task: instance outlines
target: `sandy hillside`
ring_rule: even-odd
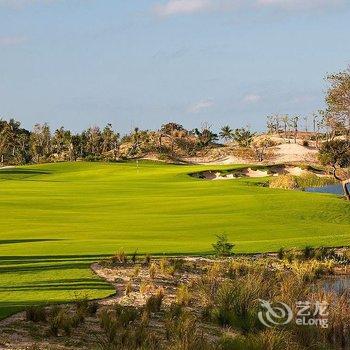
[[[268,148],[273,154],[272,158],[261,163],[277,164],[298,162],[316,163],[318,150],[313,147],[305,147],[300,144],[288,143],[284,143],[273,147]],[[205,156],[201,156],[186,158],[183,160],[191,163],[208,165],[212,164],[216,165],[239,164],[248,164],[257,163],[250,159],[246,159],[233,155],[233,151],[227,148],[219,152],[215,151],[209,152]]]
[[[316,148],[306,147],[299,144],[282,144],[274,147],[275,157],[274,162],[278,163],[295,162],[313,162],[317,161],[317,155],[318,151]]]

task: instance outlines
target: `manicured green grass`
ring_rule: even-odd
[[[257,179],[241,179],[225,181],[207,181],[189,177],[187,173],[214,168],[207,166],[180,166],[140,161],[138,169],[135,162],[113,164],[83,163],[59,163],[0,170],[0,214],[1,220],[0,243],[0,318],[30,303],[54,301],[66,301],[85,294],[92,298],[103,297],[113,292],[109,286],[92,275],[89,269],[90,263],[104,255],[110,255],[119,250],[131,252],[158,254],[193,254],[210,252],[216,234],[225,233],[236,244],[236,252],[255,252],[274,251],[282,247],[302,247],[306,245],[350,245],[350,204],[332,195],[316,194],[271,189],[256,185]],[[233,166],[222,166],[215,169],[227,169]]]

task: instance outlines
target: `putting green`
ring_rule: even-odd
[[[135,162],[107,164],[103,163],[60,163],[4,169],[0,170],[0,213],[1,221],[0,244],[0,318],[30,303],[71,300],[84,294],[92,298],[103,297],[113,292],[109,286],[92,275],[89,269],[90,263],[104,255],[110,255],[119,250],[156,254],[193,254],[209,252],[216,234],[226,233],[235,244],[236,252],[253,252],[274,251],[282,247],[302,247],[306,245],[318,245],[337,246],[350,244],[350,204],[336,197],[337,196],[271,189],[257,185],[258,179],[239,179],[228,181],[209,181],[192,178],[187,173],[209,169],[228,169],[234,166],[189,166],[169,165],[145,161],[136,166]]]

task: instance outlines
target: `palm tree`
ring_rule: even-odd
[[[232,138],[232,134],[233,130],[229,127],[231,126],[225,125],[227,126],[222,127],[220,132],[219,135],[222,138],[227,142],[231,140]]]
[[[291,119],[291,120],[294,131],[294,143],[297,143],[298,129],[299,116],[296,116]]]
[[[287,139],[287,130],[289,123],[289,117],[288,115],[284,115],[281,120],[282,120],[284,127],[284,138]]]
[[[5,121],[1,123],[0,134],[0,158],[1,166],[3,166],[5,157],[5,155],[9,152],[13,138],[12,131],[10,125],[10,124]]]

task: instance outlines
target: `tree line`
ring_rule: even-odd
[[[73,161],[79,158],[83,158],[87,159],[97,157],[105,153],[112,152],[115,159],[117,158],[117,154],[119,142],[119,134],[114,131],[111,124],[107,124],[102,130],[98,127],[91,127],[81,133],[73,133],[63,127],[56,130],[52,133],[48,124],[36,124],[31,132],[21,127],[20,122],[13,119],[8,120],[0,120],[0,159],[2,164],[24,164],[32,162],[38,163],[42,162],[53,161],[56,159]]]
[[[122,158],[136,157],[148,152],[167,153],[172,153],[176,150],[185,156],[193,156],[198,151],[214,144],[220,139],[228,143],[234,143],[240,147],[248,149],[254,153],[257,160],[263,160],[266,149],[272,145],[268,138],[256,140],[257,134],[247,127],[233,129],[228,125],[222,127],[219,133],[213,132],[208,124],[204,124],[199,128],[187,130],[181,125],[173,122],[165,123],[158,131],[141,130],[137,128],[122,137],[109,123],[103,128],[95,126],[89,128],[78,134],[61,127],[52,132],[48,124],[36,124],[30,132],[21,126],[20,122],[13,119],[7,121],[0,118],[0,164],[20,164],[83,159],[88,160],[116,160]],[[304,130],[304,140],[316,140],[316,146],[325,150],[328,144],[328,154],[330,149],[348,149],[350,137],[350,68],[339,73],[328,76],[329,88],[326,94],[327,109],[316,112],[311,118],[307,117],[284,115],[272,115],[267,117],[267,134],[282,136],[289,143],[292,139],[296,143],[301,131]],[[340,166],[334,163],[330,166]],[[344,160],[340,164],[344,167]],[[332,159],[339,157],[339,154]]]
[[[180,148],[186,153],[191,154],[216,142],[218,137],[207,124],[193,130],[186,130],[182,125],[172,122],[162,125],[158,131],[142,130],[136,127],[133,131],[121,137],[120,133],[114,130],[111,124],[107,124],[104,128],[93,126],[79,133],[75,133],[63,127],[59,128],[52,132],[48,124],[36,124],[31,131],[21,127],[21,123],[15,119],[6,120],[0,119],[0,164],[16,164],[37,163],[55,161],[75,161],[79,159],[88,160],[117,160],[121,158],[137,157],[143,153],[152,151],[159,152],[172,152],[175,147]]]
[[[17,164],[38,163],[56,161],[75,161],[79,159],[89,161],[126,159],[140,156],[150,152],[169,155],[177,153],[183,156],[194,156],[199,151],[216,144],[220,139],[229,143],[233,142],[245,149],[257,144],[252,141],[257,134],[246,128],[238,128],[233,130],[228,126],[224,126],[218,134],[211,130],[211,126],[205,123],[199,128],[188,130],[178,123],[170,122],[162,125],[158,131],[146,130],[141,130],[137,127],[128,134],[122,136],[114,130],[111,124],[107,124],[103,129],[95,126],[89,128],[80,133],[74,133],[67,129],[61,127],[52,132],[48,124],[36,124],[31,131],[22,128],[19,121],[12,119],[8,121],[0,119],[0,159],[1,165],[10,164]]]

